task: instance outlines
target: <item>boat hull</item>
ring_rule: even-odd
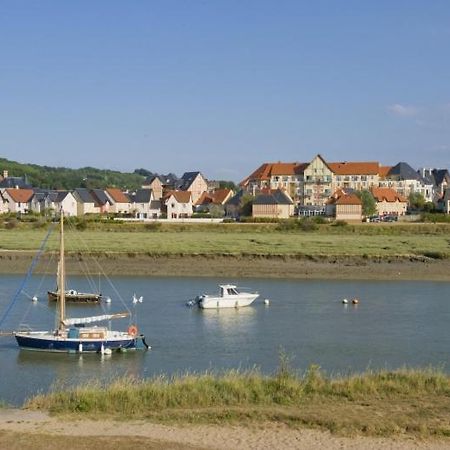
[[[229,298],[209,296],[208,295],[202,296],[198,304],[200,308],[205,309],[230,308],[236,308],[248,306],[252,304],[254,300],[258,297],[258,294],[249,294],[244,296],[237,296],[234,298]]]
[[[82,293],[72,294],[69,292],[65,292],[65,299],[67,302],[82,303],[98,303],[102,300],[102,295],[100,294]],[[59,301],[59,293],[52,291],[48,291],[48,301]]]
[[[68,338],[62,338],[54,336],[49,333],[34,332],[18,333],[14,335],[20,348],[31,350],[35,350],[53,352],[89,352],[96,353],[106,349],[117,350],[124,349],[137,349],[138,338],[129,336],[107,339],[90,339]]]

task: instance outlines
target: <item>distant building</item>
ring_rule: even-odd
[[[179,219],[188,218],[192,216],[193,212],[193,203],[192,196],[190,191],[171,191],[166,194],[164,204],[167,211],[167,219]]]
[[[407,199],[403,196],[398,193],[392,188],[372,188],[371,192],[376,202],[377,211],[379,215],[391,215],[391,214],[400,216],[405,214],[407,209],[408,203]]]
[[[252,217],[281,218],[288,218],[294,215],[294,202],[287,193],[279,189],[274,190],[268,190],[263,193],[258,194],[255,198],[252,205]]]

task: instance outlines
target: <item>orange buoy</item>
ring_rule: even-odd
[[[352,300],[352,304],[359,304],[359,300],[356,298],[355,298]]]
[[[138,331],[138,329],[136,325],[132,325],[128,327],[128,334],[134,337],[137,335]]]

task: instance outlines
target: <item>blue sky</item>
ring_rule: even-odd
[[[74,168],[88,166],[129,171],[142,167],[159,173],[201,170],[208,178],[241,180],[264,161],[309,161],[319,152],[329,161],[377,160],[386,165],[406,161],[415,166],[450,167],[450,1],[361,1],[220,0],[34,1],[0,1],[0,155],[16,161]]]

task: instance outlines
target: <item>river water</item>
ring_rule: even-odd
[[[148,377],[158,374],[177,374],[234,368],[246,369],[256,367],[265,373],[272,373],[277,369],[280,349],[288,355],[294,368],[304,370],[311,364],[319,364],[328,374],[336,375],[369,369],[434,366],[450,372],[450,282],[400,281],[331,281],[251,279],[235,280],[204,278],[175,278],[115,277],[110,284],[102,282],[101,291],[112,298],[111,304],[100,305],[70,306],[67,314],[74,317],[122,311],[124,306],[116,299],[121,296],[136,316],[140,331],[144,333],[153,349],[105,356],[86,354],[55,354],[19,350],[13,337],[0,337],[1,366],[0,401],[18,406],[27,398],[39,392],[45,392],[55,386],[79,384],[95,378],[105,381],[124,375]],[[19,323],[26,323],[36,329],[52,329],[54,322],[55,306],[47,303],[45,291],[55,286],[53,280],[36,276],[32,278],[1,326],[2,330],[17,329]],[[185,302],[199,294],[217,292],[219,282],[233,282],[259,291],[261,295],[252,306],[235,310],[202,310],[186,307]],[[2,275],[0,279],[0,315],[2,315],[22,280],[20,276]],[[90,289],[82,278],[72,277],[70,286],[79,290]],[[128,321],[118,320],[113,323],[113,329],[126,329]],[[143,296],[143,302],[133,306],[131,300],[133,293]],[[357,297],[360,305],[342,304],[342,298],[351,299]],[[265,306],[263,299],[270,299],[270,304]],[[30,301],[35,294],[39,302]]]

